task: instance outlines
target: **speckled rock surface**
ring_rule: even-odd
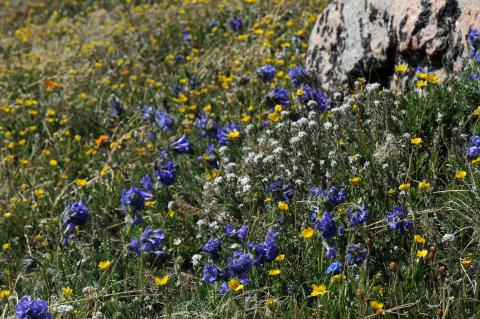
[[[462,60],[468,52],[467,35],[472,27],[480,27],[480,0],[334,0],[323,12],[318,19],[310,36],[306,66],[317,78],[322,87],[327,90],[335,90],[361,76],[388,86],[396,64],[406,63],[412,66],[431,64],[435,69],[440,69],[440,75],[459,70],[462,64]]]

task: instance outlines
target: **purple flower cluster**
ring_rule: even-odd
[[[206,283],[213,283],[217,281],[219,277],[220,271],[218,267],[213,264],[209,263],[205,263],[204,265],[203,272],[202,280]]]
[[[181,137],[175,140],[171,143],[171,148],[176,152],[181,154],[185,154],[192,153],[193,151],[191,144],[187,138],[185,134],[184,133]]]
[[[467,147],[465,151],[468,157],[468,158],[472,160],[477,158],[480,157],[480,136],[479,136],[476,135],[471,137],[469,146]]]
[[[267,83],[273,80],[275,76],[276,72],[274,67],[272,65],[268,64],[267,65],[257,68],[257,74],[259,75],[263,82]]]
[[[272,197],[277,201],[283,201],[289,203],[289,199],[290,199],[294,192],[294,190],[289,186],[281,182],[277,181],[269,184],[265,187],[266,191],[272,193]]]
[[[334,274],[334,275],[342,273],[343,269],[343,267],[342,263],[338,262],[332,262],[334,263],[330,264],[326,271],[327,274]]]
[[[334,246],[331,247],[328,247],[326,253],[326,257],[330,259],[334,259],[336,257],[338,249]]]
[[[336,206],[337,205],[344,203],[346,199],[346,193],[344,188],[340,189],[335,188],[337,187],[333,187],[328,190],[328,191],[326,195],[326,200],[331,204]]]
[[[124,107],[121,103],[119,99],[115,97],[114,97],[112,101],[111,106],[114,116],[119,116],[123,113],[125,108]]]
[[[273,107],[276,105],[281,105],[285,107],[289,107],[290,105],[290,95],[289,91],[284,88],[275,87],[268,93],[265,99],[266,102],[268,106]]]
[[[325,93],[309,86],[308,84],[304,84],[302,88],[304,92],[300,99],[302,103],[310,109],[317,110],[315,111],[323,112],[327,111],[330,107],[330,103]]]
[[[49,313],[48,309],[48,305],[47,301],[39,299],[34,299],[30,296],[23,296],[18,302],[15,308],[16,316],[17,319],[53,319],[53,315]]]
[[[227,280],[231,278],[238,278],[242,284],[249,284],[250,282],[249,274],[252,269],[253,265],[253,261],[249,255],[238,251],[234,251],[231,256],[227,260],[227,266],[223,269],[218,268],[216,265],[209,263],[204,264],[202,280],[206,283],[213,283],[221,280],[225,280],[224,281],[219,288],[219,293],[225,294],[229,289],[228,285]]]
[[[309,193],[311,194],[309,195],[316,196],[324,196],[325,192],[324,190],[318,187],[311,187]]]
[[[480,29],[473,28],[469,33],[468,36],[468,41],[471,47],[471,50],[469,54],[468,53],[468,58],[474,60],[478,63],[480,63]]]
[[[402,234],[409,231],[413,230],[414,225],[412,220],[405,220],[406,214],[406,213],[403,207],[398,205],[395,205],[392,210],[387,216],[386,221],[391,230],[395,231],[399,231]]]
[[[89,212],[87,208],[82,201],[78,201],[80,202],[66,204],[67,206],[64,212],[65,217],[63,223],[66,227],[65,233],[68,235],[72,233],[76,226],[85,224],[89,217]],[[65,244],[71,239],[70,236],[66,236],[61,243]]]
[[[210,238],[207,242],[207,243],[203,245],[202,250],[210,255],[210,256],[213,260],[217,260],[219,257],[219,251],[220,253],[222,243],[220,239],[216,238]]]
[[[358,266],[362,264],[364,261],[366,257],[367,252],[367,248],[358,242],[357,244],[351,244],[347,246],[346,251],[346,260],[349,265],[354,265]]]
[[[198,156],[197,159],[199,162],[204,161],[206,161],[210,167],[214,168],[215,169],[219,169],[220,167],[220,163],[217,159],[215,153],[215,149],[213,144],[209,144],[211,145],[208,145],[204,154],[202,155],[204,156]]]
[[[234,16],[229,22],[229,24],[231,28],[234,32],[236,32],[240,31],[243,27],[243,23],[242,19],[238,16]]]
[[[308,81],[308,74],[306,70],[302,67],[296,66],[295,67],[290,69],[289,72],[290,81],[295,88],[299,88],[302,84]]]
[[[66,233],[71,233],[77,225],[83,225],[87,220],[89,216],[89,212],[87,208],[82,201],[78,201],[80,202],[66,204],[67,206],[64,212],[66,216],[63,224],[66,225]]]
[[[145,208],[145,201],[152,199],[152,194],[147,191],[139,189],[133,185],[129,190],[123,189],[121,199],[121,203],[124,210],[130,209],[133,214],[133,219],[132,224],[135,225],[140,224],[143,220],[142,216],[138,214],[138,213]]]
[[[272,229],[269,229],[266,238],[263,242],[256,244],[250,242],[247,247],[254,253],[255,257],[254,262],[256,265],[260,265],[266,262],[270,262],[274,260],[278,255],[280,251],[279,247],[276,243],[276,237],[278,233]]]
[[[318,218],[317,212],[312,213],[312,220],[314,221],[315,227],[318,231],[320,231],[323,239],[326,240],[332,239],[336,234],[337,228],[335,223],[333,219],[330,214],[331,213],[325,212],[323,213],[321,218]]]
[[[166,113],[161,111],[162,110],[157,110],[154,114],[155,125],[159,126],[162,130],[162,131],[166,132],[171,130],[174,124],[174,122],[173,118]]]
[[[164,232],[160,229],[154,230],[150,227],[147,227],[144,231],[140,238],[141,239],[133,239],[129,245],[129,249],[137,255],[135,256],[139,256],[141,251],[144,252],[152,252],[156,255],[161,257],[165,256],[165,252],[160,250],[163,245],[163,242],[165,238]]]
[[[245,224],[243,224],[239,230],[237,230],[232,226],[228,224],[227,224],[224,226],[227,236],[231,237],[235,237],[239,240],[242,241],[246,239],[247,235],[247,228]]]
[[[216,125],[216,123],[206,115],[206,113],[202,110],[200,114],[200,116],[195,118],[195,124],[200,130],[200,134],[199,132],[200,137],[215,136],[217,132]]]
[[[249,255],[238,251],[233,251],[232,256],[227,259],[227,264],[228,276],[231,278],[237,277],[242,284],[247,284],[251,281],[248,276],[252,268],[253,262]]]
[[[176,180],[177,172],[175,167],[175,163],[171,161],[169,161],[162,167],[164,168],[154,168],[155,173],[157,178],[163,185],[168,186],[174,184]]]
[[[184,30],[183,29],[182,34],[183,41],[187,42],[191,42],[191,37],[189,32],[187,31],[189,30]]]
[[[123,189],[121,200],[122,207],[125,209],[129,208],[133,211],[137,212],[143,210],[145,207],[145,201],[147,201],[151,198],[151,194],[134,186],[132,186],[129,190]]]
[[[159,127],[163,130],[162,131],[166,132],[170,131],[173,127],[174,123],[174,119],[171,116],[164,112],[160,110],[155,110],[155,107],[151,105],[148,105],[143,107],[142,114],[142,118],[145,120],[149,120],[153,119],[153,125]]]
[[[247,246],[249,253],[239,251],[235,251],[227,258],[226,267],[222,269],[213,264],[209,263],[204,264],[202,280],[206,283],[213,283],[219,281],[224,281],[219,288],[219,293],[226,293],[229,289],[227,281],[233,278],[237,278],[241,283],[245,285],[250,283],[249,274],[254,266],[260,266],[265,263],[273,261],[278,255],[280,250],[275,241],[277,234],[272,228],[267,231],[266,239],[262,242],[258,243],[249,242]],[[213,260],[218,260],[221,247],[221,241],[216,238],[211,238],[202,248],[202,250],[209,253]],[[247,232],[245,224],[237,232],[231,225],[226,225],[226,231],[228,236],[235,236],[239,239],[245,239]]]
[[[142,112],[142,118],[145,120],[150,120],[154,111],[154,106],[150,105],[145,105],[147,106],[144,106],[141,112]]]
[[[152,180],[151,176],[147,174],[147,175],[144,176],[140,181],[144,188],[147,192],[151,192],[153,189]]]
[[[363,208],[356,208],[352,210],[350,209],[347,210],[347,217],[348,221],[351,226],[356,226],[360,224],[365,223],[365,221],[368,216],[368,212]]]
[[[240,131],[241,129],[239,125],[234,123],[228,123],[230,124],[226,124],[223,128],[219,128],[216,135],[218,140],[218,143],[223,146],[226,145],[227,145],[228,139],[228,134],[235,131]]]

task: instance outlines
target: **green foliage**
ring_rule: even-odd
[[[383,89],[360,78],[352,89],[329,97],[331,105],[327,112],[314,111],[298,97],[303,93],[291,83],[288,70],[304,61],[310,29],[324,6],[324,1],[188,1],[177,2],[165,1],[51,1],[41,4],[0,4],[0,42],[0,243],[0,305],[5,316],[13,316],[18,299],[26,295],[47,300],[55,318],[201,318],[319,318],[408,317],[470,318],[477,316],[480,231],[479,219],[478,166],[464,154],[471,136],[479,133],[479,85],[466,74],[439,82],[430,77],[426,88],[414,86],[421,74],[396,72],[395,78],[408,84],[404,92]],[[252,268],[249,283],[223,294],[218,291],[224,280],[209,284],[202,281],[203,265],[208,262],[225,269],[234,250],[256,257],[248,242],[263,242],[271,228],[278,232],[279,257]],[[133,210],[121,206],[122,192],[133,186],[142,187],[141,180],[148,173],[153,179],[152,197],[140,212],[144,220],[141,226],[132,225]],[[163,258],[147,251],[136,256],[128,246],[147,226],[164,231]],[[66,205],[83,200],[90,213],[88,220],[74,229],[71,241],[64,246]],[[167,149],[178,173],[174,184],[166,186],[156,179],[155,170],[164,166],[159,153]],[[385,220],[396,204],[403,207],[414,228],[404,233],[392,230]],[[268,106],[265,97],[274,86],[288,89],[291,107]],[[144,119],[146,105],[169,114],[175,121],[172,130],[162,130],[152,117]],[[337,204],[311,193],[311,187],[345,189],[346,201]],[[312,212],[320,219],[324,211],[330,213],[337,228],[333,238],[323,238]],[[228,123],[240,124],[239,136],[228,137],[225,147],[218,144],[217,131]],[[348,264],[348,247],[356,242],[366,247],[366,257],[357,265]],[[223,240],[219,259],[212,260],[201,248],[211,237]],[[170,144],[185,133],[194,150],[189,154],[175,154]],[[228,237],[223,229],[227,223],[238,229],[245,223],[249,234],[244,241]],[[277,69],[273,81],[265,84],[257,74],[257,68],[270,63]],[[369,212],[365,221],[354,226],[348,211],[362,207]],[[274,181],[294,190],[286,195],[267,190]],[[244,28],[235,33],[228,23],[235,15],[242,18]],[[325,273],[332,261],[343,263],[343,271],[337,275]],[[125,109],[116,117],[111,106],[116,97]],[[328,292],[312,297],[312,285],[324,286]],[[338,247],[335,258],[327,257],[327,247]],[[206,152],[208,145],[215,145],[214,153]],[[184,32],[188,32],[190,40],[183,40]]]

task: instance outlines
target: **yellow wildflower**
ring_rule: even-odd
[[[417,77],[420,79],[426,79],[428,74],[423,72],[419,73],[417,73]]]
[[[414,242],[418,244],[421,244],[422,245],[426,243],[426,239],[420,235],[419,236],[418,234],[414,236]]]
[[[352,177],[354,178],[350,178],[349,180],[352,185],[357,185],[361,182],[361,178],[359,177]]]
[[[281,201],[279,202],[278,203],[278,207],[280,210],[286,212],[284,211],[288,211],[289,207],[288,203],[284,202],[285,201]]]
[[[470,267],[473,261],[470,257],[467,257],[463,259],[462,258],[461,262],[460,262],[463,267],[466,268]]]
[[[328,292],[329,292],[324,284],[319,285],[313,284],[312,285],[312,291],[310,295],[310,296],[314,297],[316,296],[320,296]]]
[[[267,114],[267,118],[273,122],[277,122],[280,118],[280,117],[279,113],[275,112],[274,112]]]
[[[105,175],[110,169],[110,166],[109,165],[105,165],[101,170],[100,173],[101,176]]]
[[[427,83],[427,82],[423,80],[420,80],[416,82],[416,86],[419,88],[423,88],[426,87]]]
[[[73,293],[73,289],[69,287],[65,287],[64,289],[63,287],[63,295],[64,297],[68,297],[72,295]]]
[[[399,186],[399,190],[404,191],[408,191],[410,189],[411,185],[410,183],[403,183]]]
[[[10,296],[11,295],[11,291],[9,290],[1,290],[0,293],[0,298],[6,298]]]
[[[420,258],[424,258],[428,253],[429,252],[425,249],[417,251],[416,256]]]
[[[439,82],[439,80],[438,75],[434,74],[427,74],[426,78],[425,79],[430,83],[434,84],[438,84]]]
[[[332,280],[335,281],[339,281],[344,280],[346,279],[346,275],[344,274],[338,274],[333,276],[332,275]]]
[[[410,141],[412,145],[418,145],[422,143],[422,138],[418,137],[414,137],[416,138],[412,138]]]
[[[102,270],[106,270],[110,268],[111,264],[111,262],[107,260],[105,261],[103,261],[99,262],[98,267]]]
[[[430,183],[428,182],[419,182],[418,185],[419,189],[424,190],[424,191],[429,189],[430,187]]]
[[[168,283],[169,279],[169,275],[166,275],[160,278],[158,277],[155,277],[155,284],[158,286],[164,286]]]
[[[45,196],[45,192],[44,190],[40,188],[41,189],[36,189],[34,192],[34,193],[37,198],[43,198]]]
[[[277,276],[281,274],[281,270],[279,269],[273,269],[269,270],[268,274],[271,276]]]
[[[465,178],[467,174],[467,172],[462,170],[458,171],[455,174],[455,178],[461,180]]]
[[[407,71],[408,67],[408,65],[406,64],[400,64],[402,65],[397,65],[394,67],[394,71],[399,73],[403,73]]]
[[[227,134],[227,138],[230,139],[235,139],[239,137],[240,135],[240,131],[236,130],[232,131]]]
[[[240,283],[241,282],[236,279],[232,279],[228,281],[228,285],[229,289],[236,291],[240,291],[240,290],[244,289],[244,285]]]
[[[473,113],[474,116],[480,117],[480,106],[478,106]]]
[[[301,231],[301,236],[306,239],[311,238],[313,236],[314,232],[313,228],[309,227],[304,229]]]
[[[383,309],[384,305],[384,304],[374,300],[373,299],[370,303],[370,305],[374,310],[378,310]]]
[[[148,207],[154,207],[156,205],[156,201],[145,201],[145,206]]]
[[[251,116],[246,113],[243,113],[241,117],[241,121],[245,123],[249,123],[251,120]]]
[[[275,300],[271,299],[267,299],[265,302],[265,304],[267,307],[271,307],[276,303]]]
[[[279,254],[275,259],[274,261],[278,262],[282,262],[285,258],[285,254]]]
[[[75,183],[78,187],[82,187],[86,186],[87,182],[87,180],[85,179],[76,179]]]

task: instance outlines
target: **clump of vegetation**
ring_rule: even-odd
[[[3,316],[22,318],[86,318],[229,317],[289,318],[312,317],[333,318],[390,317],[468,318],[477,316],[480,231],[478,190],[480,155],[480,100],[478,76],[480,61],[480,31],[473,29],[468,38],[471,50],[462,73],[451,79],[441,79],[427,66],[395,66],[395,77],[409,88],[399,93],[359,78],[348,92],[323,93],[313,75],[302,68],[310,30],[324,4],[307,1],[219,1],[199,0],[140,2],[128,1],[50,1],[26,5],[6,2],[0,6],[0,243],[0,304]]]

